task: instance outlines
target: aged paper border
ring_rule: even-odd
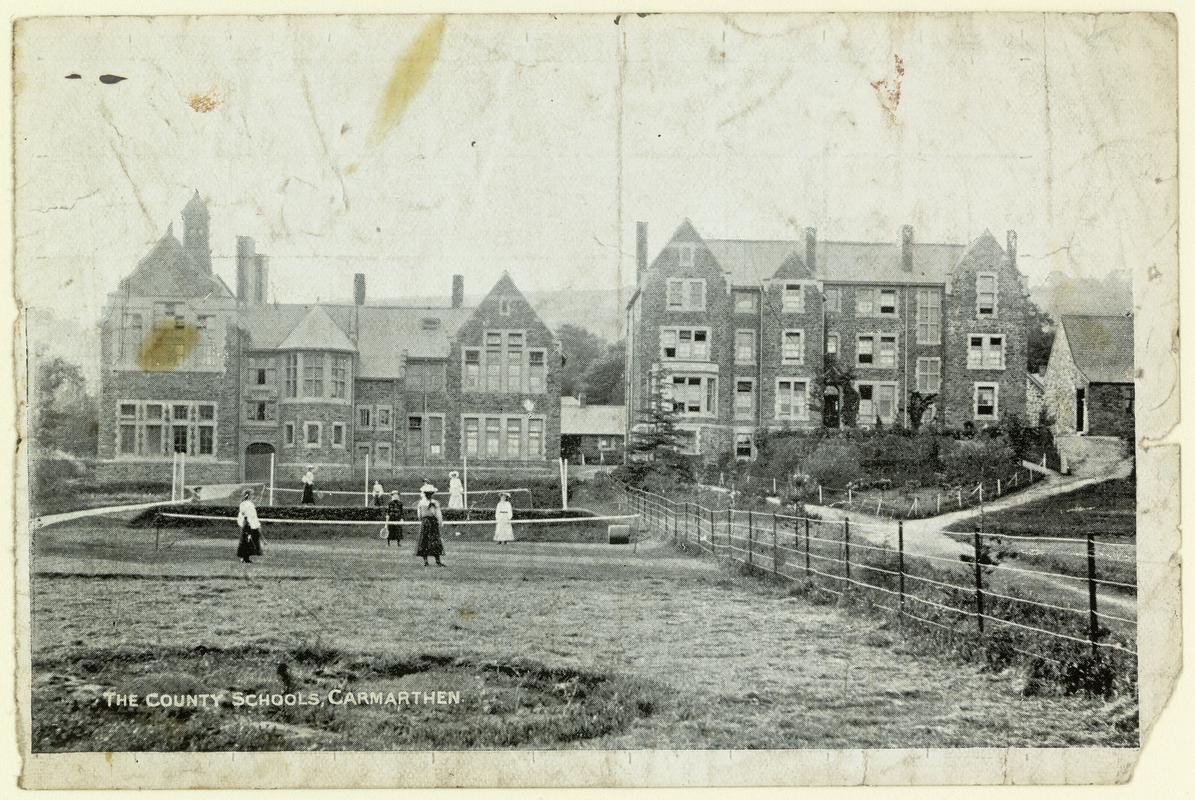
[[[28,788],[207,787],[332,787],[350,784],[361,787],[434,786],[718,786],[1116,783],[1132,779],[1136,791],[1175,789],[1190,783],[1185,712],[1192,710],[1192,690],[1185,684],[1171,697],[1180,667],[1178,508],[1172,502],[1178,465],[1179,395],[1175,390],[1179,355],[1171,351],[1177,307],[1174,283],[1147,280],[1143,265],[1134,276],[1135,305],[1147,313],[1137,316],[1136,360],[1147,369],[1137,385],[1140,398],[1169,398],[1156,413],[1138,419],[1139,508],[1165,506],[1166,525],[1155,512],[1139,561],[1141,594],[1152,606],[1140,623],[1141,678],[1142,751],[1140,767],[1133,773],[1139,750],[1101,749],[846,750],[760,751],[531,751],[464,753],[417,753],[91,754],[26,756],[23,769],[18,754],[29,751],[28,564],[23,533],[9,542],[16,568],[13,594],[6,592],[2,626],[16,646],[0,649],[0,667],[19,676],[16,714],[3,729],[6,771]],[[632,11],[1089,11],[1083,3],[926,3],[858,2],[847,9],[794,2],[690,2],[636,4]],[[559,0],[555,3],[514,0],[452,3],[319,0],[302,4],[302,13],[567,12],[621,13],[629,10],[619,4]],[[224,0],[172,3],[162,0],[36,3],[25,0],[9,5],[9,16],[85,14],[294,13],[300,4],[276,2],[235,3]],[[1192,15],[1174,3],[1117,2],[1112,10],[1170,11],[1176,14],[1179,52],[1190,51]],[[6,295],[0,305],[3,322],[20,337],[15,299]],[[13,175],[9,170],[2,205],[11,220]],[[0,481],[14,479],[16,463],[0,459]],[[17,449],[16,430],[4,425],[0,441]],[[11,73],[1,113],[11,122]],[[1179,58],[1180,86],[1191,71],[1187,60]],[[18,359],[3,366],[22,376],[25,365]],[[28,510],[3,503],[20,515],[14,522],[22,525]],[[1194,295],[1187,282],[1178,287],[1188,303]],[[958,791],[917,789],[918,797]],[[11,23],[3,35],[11,53]],[[1177,276],[1177,262],[1162,272]]]

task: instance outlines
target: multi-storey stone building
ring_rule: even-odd
[[[853,373],[858,425],[908,424],[909,400],[914,391],[934,400],[921,420],[953,428],[988,425],[1010,414],[1024,415],[1029,301],[1016,261],[1016,236],[1011,230],[1004,249],[988,231],[967,245],[915,242],[913,229],[905,225],[896,243],[819,241],[813,228],[805,228],[803,241],[706,240],[686,220],[649,265],[646,225],[638,223],[637,287],[627,306],[626,424],[629,435],[642,408],[651,401],[653,381],[663,381],[666,398],[682,416],[680,427],[690,438],[692,452],[711,457],[732,448],[738,457],[751,458],[758,430],[842,425],[840,391],[821,380],[831,361]]]
[[[506,274],[476,307],[465,307],[463,276],[453,275],[450,304],[441,308],[367,304],[364,274],[355,275],[353,303],[280,304],[267,301],[268,260],[248,237],[237,237],[236,293],[212,272],[207,209],[197,193],[183,210],[184,236],[180,244],[171,227],[108,298],[101,325],[101,405],[98,448],[101,476],[111,480],[167,480],[174,452],[187,452],[187,482],[203,483],[266,479],[273,459],[277,481],[295,481],[308,465],[317,465],[322,478],[361,476],[368,458],[372,474],[391,475],[411,469],[459,467],[467,458],[470,469],[547,469],[559,454],[560,413],[557,340]]]

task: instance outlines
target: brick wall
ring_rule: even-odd
[[[1132,442],[1135,434],[1135,422],[1133,409],[1134,395],[1134,385],[1128,384],[1091,383],[1087,389],[1088,433],[1094,436],[1118,436]]]
[[[945,334],[945,358],[943,366],[943,393],[945,420],[947,427],[960,428],[969,421],[979,427],[990,423],[975,421],[973,410],[975,384],[979,382],[999,385],[998,414],[1000,418],[1013,414],[1025,417],[1025,385],[1027,366],[1027,330],[1028,304],[1019,275],[992,234],[986,233],[971,245],[952,273],[950,289],[944,301],[946,319]],[[1004,370],[967,369],[969,338],[972,334],[999,335],[1004,337]],[[998,280],[997,314],[994,319],[979,318],[976,313],[976,275],[981,272],[995,272]]]
[[[768,285],[761,308],[763,335],[760,350],[759,386],[757,392],[763,426],[811,428],[822,425],[820,403],[815,410],[812,400],[816,382],[823,369],[824,323],[822,296],[814,282],[804,286],[803,311],[797,312],[783,310],[784,281],[777,281]],[[777,381],[780,377],[806,381],[807,390],[807,421],[777,420],[775,416],[776,406]],[[784,364],[782,356],[782,333],[789,329],[803,330],[804,364]]]
[[[172,458],[169,454],[160,458],[119,456],[117,450],[119,401],[213,402],[216,407],[215,453],[211,456],[189,456],[187,466],[187,482],[230,482],[239,480],[238,427],[241,414],[237,355],[238,343],[235,328],[227,328],[221,369],[210,371],[147,372],[119,362],[114,353],[120,312],[116,311],[105,319],[101,327],[101,382],[100,389],[97,475],[104,481],[147,480],[170,480]]]
[[[651,395],[644,385],[653,366],[674,373],[711,374],[717,377],[717,415],[707,417],[685,417],[682,428],[701,429],[701,448],[704,455],[714,455],[709,443],[717,441],[719,449],[728,448],[729,428],[719,431],[718,426],[733,426],[734,360],[734,341],[735,319],[730,288],[718,263],[690,227],[683,225],[669,245],[665,247],[641,277],[637,330],[628,343],[628,356],[638,368],[639,374],[631,377],[636,381],[629,411],[632,426]],[[687,364],[661,362],[660,331],[662,327],[708,328],[710,332],[710,357],[699,369]],[[669,279],[705,279],[705,309],[692,311],[669,309],[667,305],[667,283]],[[696,244],[693,266],[681,266],[678,244]]]
[[[312,402],[301,399],[295,400],[285,400],[279,404],[279,425],[291,422],[295,423],[295,446],[280,446],[279,451],[279,462],[276,466],[276,484],[281,485],[296,485],[300,480],[308,465],[316,465],[318,475],[323,478],[346,478],[352,476],[351,421],[352,411],[349,403],[340,401]],[[322,424],[319,446],[306,446],[304,424],[310,422]],[[336,447],[332,443],[334,423],[342,423],[345,427],[345,445]]]
[[[478,456],[470,465],[523,467],[543,464],[554,465],[560,453],[560,397],[559,378],[560,358],[554,336],[509,277],[504,275],[457,333],[451,345],[447,369],[447,389],[443,402],[435,402],[445,412],[445,462],[458,466],[462,460],[462,419],[464,415],[544,417],[544,454],[541,458],[506,462]],[[464,348],[485,350],[485,330],[512,330],[525,332],[524,349],[542,349],[545,354],[545,393],[465,391],[463,387],[463,368]],[[429,405],[429,412],[438,410]]]

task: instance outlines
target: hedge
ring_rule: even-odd
[[[145,510],[130,520],[129,527],[195,527],[209,525],[208,520],[175,518],[163,515],[171,513],[211,517],[213,522],[225,525],[231,524],[229,517],[236,518],[239,506],[227,505],[198,505],[182,503],[159,506]],[[387,509],[380,507],[338,507],[301,505],[295,506],[258,507],[258,517],[291,520],[374,521],[385,522]],[[596,516],[593,512],[583,509],[563,509],[538,508],[516,510],[513,518],[517,520],[537,520],[562,518],[579,519]],[[474,509],[469,511],[443,508],[444,522],[469,520],[478,521],[494,521],[494,509]],[[402,519],[407,522],[416,522],[416,508],[406,505]]]

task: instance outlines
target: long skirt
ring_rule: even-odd
[[[301,503],[304,504],[313,504],[315,503],[313,484],[304,484],[303,493]]]
[[[440,556],[444,553],[439,520],[433,516],[422,518],[416,555],[422,557]]]
[[[451,493],[449,496],[448,509],[464,509],[465,507],[463,494],[459,493]]]
[[[387,523],[387,538],[388,542],[392,542],[401,543],[402,539],[401,524],[393,523],[388,520]]]
[[[512,523],[508,520],[497,520],[493,541],[498,542],[511,542],[515,540]]]
[[[240,539],[238,546],[237,553],[237,558],[245,558],[262,555],[262,551],[260,531],[252,529],[247,522],[242,527]]]
[[[385,497],[381,494],[373,495],[373,505],[376,507],[382,507],[386,505],[386,503],[383,498]]]

